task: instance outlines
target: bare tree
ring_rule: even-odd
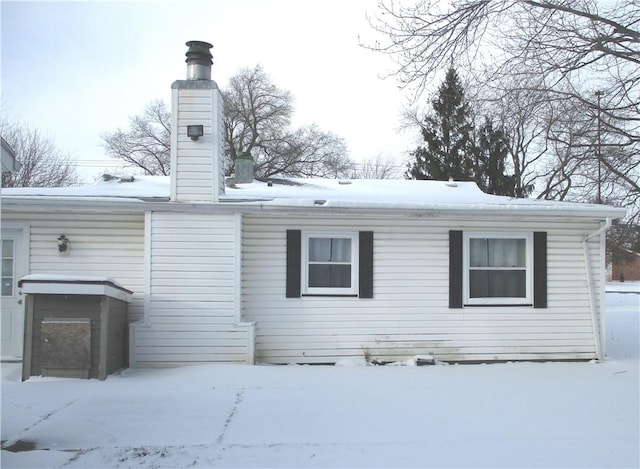
[[[233,166],[233,161],[239,153],[248,152],[254,154],[254,159],[261,150],[269,148],[275,143],[281,140],[282,134],[289,127],[293,108],[293,98],[289,92],[278,88],[269,78],[259,64],[251,69],[245,68],[230,79],[229,88],[223,92],[224,102],[224,114],[225,142],[230,159],[229,165]]]
[[[170,137],[171,133],[170,112],[162,101],[156,100],[147,105],[143,114],[129,118],[129,130],[118,129],[114,132],[102,134],[105,151],[111,156],[124,162],[130,166],[140,168],[148,175],[168,175],[170,171]]]
[[[3,118],[0,122],[0,132],[2,136],[15,152],[17,161],[21,164],[21,170],[16,174],[2,174],[2,187],[57,187],[70,186],[78,184],[78,176],[76,170],[76,165],[69,155],[64,153],[56,147],[52,139],[44,135],[38,130],[24,123],[11,122]]]
[[[274,139],[267,145],[261,146],[254,156],[255,166],[255,173],[257,177],[270,177],[278,175],[293,177],[332,177],[337,178],[347,176],[353,168],[353,163],[347,157],[347,150],[343,140],[331,133],[321,131],[316,125],[310,125],[285,133]]]
[[[253,155],[256,176],[261,177],[281,176],[322,177],[328,176],[339,177],[348,174],[352,167],[344,140],[334,134],[320,130],[317,126],[311,125],[296,129],[289,128],[293,111],[293,98],[290,93],[275,86],[259,64],[251,69],[244,68],[230,80],[229,89],[223,93],[225,104],[225,141],[228,158],[226,165],[226,173],[233,172],[234,160],[239,153],[248,152]]]
[[[515,89],[509,93],[497,93],[486,92],[491,89],[486,84],[482,89],[482,95],[478,91],[474,82],[470,81],[468,85],[474,94],[471,99],[474,103],[477,115],[489,116],[502,129],[508,137],[509,166],[514,175],[515,187],[515,192],[520,197],[527,197],[535,190],[537,181],[539,186],[545,185],[538,180],[543,176],[537,171],[546,164],[547,160],[553,158],[546,142],[546,137],[554,107],[547,101],[545,93]],[[495,87],[501,84],[495,81],[490,84]]]
[[[260,65],[250,69],[243,69],[230,80],[229,88],[223,92],[224,106],[225,173],[230,176],[234,171],[235,158],[241,153],[250,152],[254,160],[256,177],[271,177],[275,175],[308,177],[315,176],[343,176],[351,171],[352,165],[343,139],[314,125],[291,130],[290,124],[293,111],[293,98],[290,92],[279,88],[273,84]],[[108,154],[134,167],[141,168],[148,175],[168,175],[170,171],[170,112],[162,101],[154,101],[147,106],[143,114],[131,117],[128,129],[103,134],[104,146]]]
[[[595,0],[555,1],[531,0],[454,0],[450,2],[435,0],[420,0],[410,7],[384,0],[378,4],[381,15],[371,21],[373,28],[386,37],[386,42],[364,46],[393,56],[399,65],[395,75],[406,85],[412,84],[419,90],[424,90],[430,82],[434,74],[457,63],[468,69],[488,65],[495,76],[520,74],[524,69],[518,65],[534,66],[544,73],[552,75],[550,82],[582,70],[588,71],[595,70],[615,77],[621,73],[638,76],[640,33],[637,28],[640,15],[637,0],[601,4]],[[619,69],[621,65],[630,66],[623,71]]]
[[[594,0],[554,1],[530,0],[454,0],[450,2],[423,0],[412,6],[404,6],[383,0],[379,5],[382,15],[372,21],[373,28],[384,34],[387,42],[366,46],[394,57],[399,65],[395,73],[403,84],[421,92],[432,82],[433,75],[456,63],[463,64],[465,70],[476,70],[478,79],[487,84],[499,79],[503,84],[502,95],[514,90],[554,92],[564,97],[568,96],[594,106],[584,83],[588,81],[590,89],[602,89],[607,97],[600,105],[611,131],[627,138],[627,144],[638,141],[640,133],[640,92],[640,2],[633,0],[606,3]]]
[[[374,157],[355,164],[355,168],[351,176],[352,179],[391,179],[402,178],[402,174],[404,169],[399,166],[397,162],[392,159],[379,154]]]

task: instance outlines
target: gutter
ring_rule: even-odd
[[[594,232],[583,237],[583,248],[585,259],[585,264],[591,316],[593,334],[597,360],[601,362],[604,358],[604,350],[602,340],[605,336],[605,322],[601,313],[603,297],[604,288],[601,278],[600,293],[598,297],[599,301],[596,301],[595,289],[591,262],[589,252],[588,243],[590,239],[603,234],[611,227],[611,218],[607,217],[604,225]]]

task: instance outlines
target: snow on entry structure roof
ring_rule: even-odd
[[[626,209],[602,205],[532,199],[521,199],[487,194],[481,191],[475,182],[389,179],[380,180],[368,179],[343,180],[314,178],[275,178],[270,180],[256,180],[247,184],[233,184],[225,189],[225,194],[219,198],[222,203],[258,204],[264,207],[306,207],[361,208],[435,210],[458,210],[568,211],[585,214],[623,217]],[[2,198],[33,197],[52,199],[76,199],[89,198],[169,201],[170,192],[170,176],[136,176],[128,179],[105,177],[88,186],[57,188],[11,188],[2,190]]]
[[[29,282],[70,283],[74,282],[81,283],[110,283],[122,288],[122,286],[111,277],[105,276],[95,276],[75,274],[60,274],[43,273],[39,274],[30,274],[21,278],[21,281]]]

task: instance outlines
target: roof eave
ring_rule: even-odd
[[[165,198],[148,198],[144,199],[126,198],[60,197],[53,198],[38,196],[3,196],[1,199],[3,211],[13,212],[46,210],[63,211],[78,209],[93,211],[123,211],[142,212],[152,210],[172,211],[177,210],[204,211],[236,211],[245,213],[258,212],[303,212],[307,215],[314,214],[346,214],[387,215],[391,214],[409,216],[436,216],[440,215],[471,218],[481,218],[489,215],[495,218],[565,218],[614,219],[623,218],[626,213],[626,208],[601,205],[578,205],[571,207],[561,206],[555,207],[547,205],[540,207],[523,204],[509,204],[492,206],[487,204],[472,205],[466,204],[408,204],[404,206],[377,204],[342,204],[325,201],[321,204],[313,200],[298,201],[294,204],[281,200],[277,201],[264,199],[258,200],[239,199],[235,200],[228,199],[220,203],[194,203],[172,202]]]

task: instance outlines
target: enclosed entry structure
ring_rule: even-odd
[[[18,284],[26,298],[25,315],[25,332],[22,379],[26,380],[33,375],[105,379],[108,374],[128,366],[128,327],[127,310],[132,292],[117,284],[113,279],[97,277],[68,277],[41,274],[25,276]]]

